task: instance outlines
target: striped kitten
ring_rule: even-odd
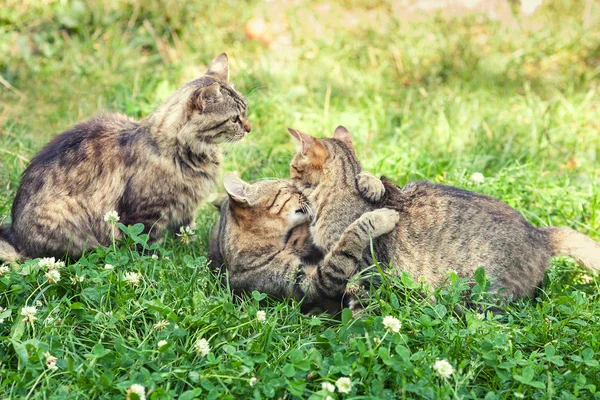
[[[155,111],[139,123],[121,114],[103,114],[76,126],[58,136],[39,152],[24,172],[12,208],[12,225],[0,228],[0,260],[10,261],[18,258],[47,256],[79,258],[85,250],[110,243],[109,226],[102,218],[107,211],[116,210],[123,224],[143,223],[152,240],[158,238],[166,231],[193,224],[195,212],[200,202],[212,191],[221,162],[220,143],[241,140],[251,129],[247,119],[247,105],[243,97],[229,85],[228,58],[223,53],[213,61],[206,74],[183,86]]]
[[[310,206],[290,180],[267,180],[249,184],[231,174],[226,174],[224,182],[229,198],[221,205],[221,217],[211,233],[209,256],[215,265],[226,267],[229,277],[229,285],[236,293],[255,290],[282,298],[304,299],[303,309],[308,310],[314,307],[334,313],[340,310],[340,301],[348,279],[356,271],[355,261],[369,245],[371,237],[378,237],[391,231],[399,220],[397,212],[383,208],[365,213],[348,225],[318,264],[311,264],[304,259],[312,250],[307,222],[310,217]]]
[[[400,215],[400,222],[392,234],[383,236],[373,241],[376,258],[386,266],[391,259],[394,268],[410,273],[414,277],[424,276],[433,286],[440,286],[447,276],[446,271],[452,267],[461,276],[472,276],[478,267],[483,267],[488,277],[496,278],[490,290],[515,298],[533,294],[536,286],[541,282],[553,256],[564,255],[572,257],[593,271],[600,272],[600,245],[588,237],[571,229],[553,227],[535,228],[516,211],[504,203],[488,196],[452,187],[434,184],[424,181],[410,183],[401,189],[384,178],[385,194],[381,201],[375,204],[365,200],[356,188],[352,178],[363,170],[354,150],[350,133],[340,125],[331,139],[318,139],[293,130],[289,130],[300,148],[291,161],[291,178],[313,206],[316,216],[311,223],[310,230],[315,244],[325,252],[331,249],[347,227],[362,215],[384,207],[397,210]],[[374,263],[368,250],[358,260],[361,268],[366,268]]]

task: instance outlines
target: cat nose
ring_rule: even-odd
[[[243,121],[243,128],[248,134],[251,130],[251,125],[247,119]]]

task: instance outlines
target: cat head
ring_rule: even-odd
[[[293,228],[308,221],[310,217],[310,206],[306,199],[290,180],[265,180],[256,182],[252,184],[246,182],[231,173],[226,173],[224,179],[224,185],[229,198],[227,210],[242,232],[256,232],[262,237],[283,237]]]
[[[296,152],[290,163],[290,176],[293,182],[304,194],[309,195],[319,184],[345,186],[349,188],[355,188],[355,176],[363,170],[354,150],[351,134],[344,126],[338,126],[332,138],[323,138],[319,139],[290,128],[288,130],[296,142]]]
[[[223,53],[214,59],[204,75],[186,84],[175,93],[148,118],[154,133],[158,136],[192,148],[207,143],[216,143],[233,142],[241,139],[252,130],[247,117],[248,108],[245,100],[229,83],[229,68],[227,55]]]

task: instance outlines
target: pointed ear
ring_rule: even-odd
[[[351,135],[349,131],[344,127],[343,126],[339,126],[335,129],[334,133],[333,138],[336,139],[340,140],[346,144],[349,148],[353,150],[354,149]]]
[[[206,74],[215,78],[225,83],[229,82],[228,58],[226,54],[222,53],[213,60]]]
[[[232,173],[226,173],[223,182],[226,190],[230,198],[236,203],[248,205],[250,201],[248,194],[248,189],[249,185],[241,179]]]
[[[227,201],[228,197],[227,195],[219,195],[216,199],[209,203],[209,204],[217,210],[220,211],[223,204]]]
[[[308,158],[313,166],[321,166],[324,162],[327,155],[326,149],[319,140],[309,135],[300,132],[292,128],[288,128],[289,133],[296,139],[296,148],[297,152]]]
[[[220,85],[216,82],[208,86],[202,88],[198,90],[196,100],[198,109],[202,110],[206,107],[207,103],[213,103],[217,101],[221,96]]]

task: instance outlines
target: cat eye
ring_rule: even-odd
[[[235,117],[231,117],[230,120],[232,123],[236,123],[240,121],[239,116],[233,116]]]

